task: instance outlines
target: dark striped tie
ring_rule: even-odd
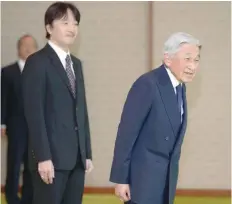
[[[76,86],[75,77],[73,72],[71,68],[72,64],[71,58],[70,55],[67,55],[66,60],[65,58],[66,62],[66,70],[65,68],[67,75],[67,76],[69,80],[71,88],[72,93],[75,99],[76,97]]]

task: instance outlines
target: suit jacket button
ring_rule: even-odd
[[[166,137],[165,140],[168,141],[169,139],[169,137]]]
[[[77,131],[78,129],[77,125],[74,129]]]

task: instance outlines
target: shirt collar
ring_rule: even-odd
[[[169,68],[168,69],[165,65],[165,69],[166,69],[172,84],[175,89],[180,83],[176,78]]]
[[[21,71],[23,71],[23,69],[25,65],[25,61],[19,58],[18,61],[18,65]]]
[[[57,54],[58,56],[61,60],[61,61],[65,61],[65,60],[68,54],[69,56],[70,54],[69,50],[68,52],[66,52],[63,50],[58,46],[54,43],[49,40],[48,43],[54,50]]]

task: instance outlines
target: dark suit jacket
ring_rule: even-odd
[[[82,66],[80,60],[71,55],[76,79],[76,85],[77,95],[76,100],[72,94],[68,78],[61,62],[54,50],[47,44],[43,49],[32,55],[27,59],[23,73],[23,96],[26,120],[27,120],[29,131],[29,145],[30,153],[29,157],[30,167],[33,169],[37,169],[37,163],[41,161],[52,160],[55,168],[61,170],[71,170],[75,165],[78,159],[80,153],[82,162],[85,168],[85,159],[92,159],[90,136],[87,108],[85,93],[84,80],[82,70]]]
[[[111,171],[110,180],[115,183],[129,184],[130,186],[132,201],[139,204],[164,204],[164,199],[165,185],[167,185],[169,191],[168,195],[169,204],[173,203],[178,175],[178,165],[181,151],[181,147],[186,128],[187,109],[186,105],[185,84],[184,87],[184,118],[182,124],[180,114],[178,111],[177,99],[172,85],[170,79],[164,66],[162,66],[141,76],[133,85],[128,95],[123,111],[120,123],[118,128],[118,132],[115,146],[113,162]]]
[[[12,64],[1,69],[1,124],[5,124],[7,126],[8,142],[26,142],[27,138],[26,133],[27,130],[26,123],[24,116],[22,97],[21,82],[21,72],[17,62],[16,62]]]

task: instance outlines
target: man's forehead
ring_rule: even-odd
[[[191,52],[185,52],[184,54],[187,56],[199,56],[200,54],[198,51],[197,53]]]
[[[199,50],[199,46],[194,44],[185,43],[180,46],[180,50],[187,50],[185,51],[190,50],[188,51],[192,50],[190,51],[195,50]]]
[[[64,16],[60,19],[57,20],[62,20],[63,21],[67,20],[71,18],[75,20],[73,21],[76,21],[74,14],[70,9],[67,9],[67,10]]]
[[[179,52],[184,54],[187,55],[198,55],[200,52],[200,50],[198,46],[197,45],[193,45],[189,44],[185,46],[181,46],[179,50]]]
[[[200,51],[183,51],[179,50],[175,55],[176,58],[181,58],[185,57],[183,58],[190,57],[195,59],[196,58],[200,58]]]
[[[33,37],[31,36],[23,36],[25,37],[21,38],[20,42],[21,40],[21,43],[31,41],[35,41]]]
[[[33,39],[32,36],[26,36],[22,39],[27,39],[25,40],[29,39]]]

